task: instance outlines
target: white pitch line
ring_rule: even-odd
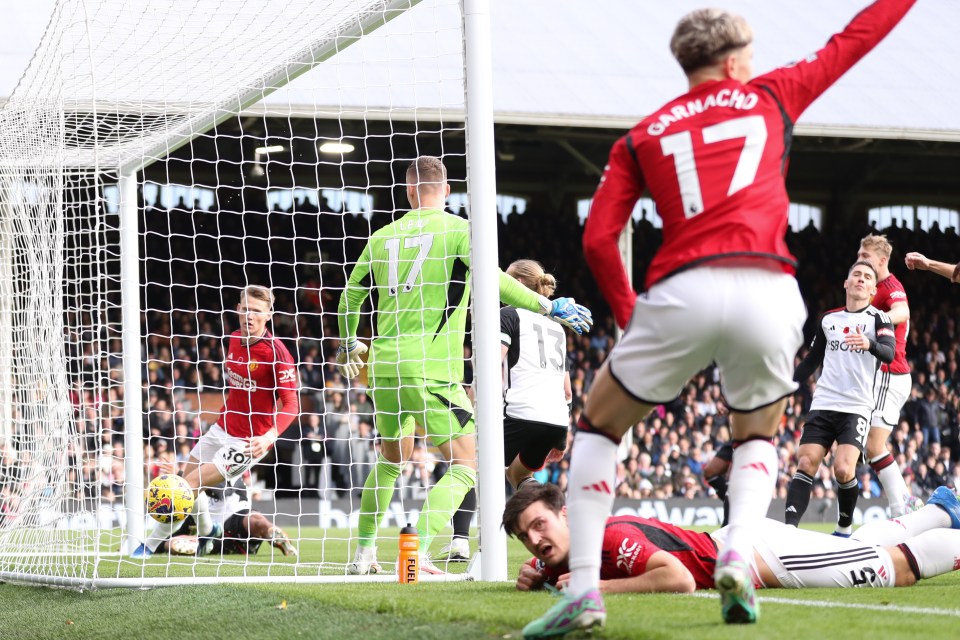
[[[854,609],[872,611],[937,615],[953,617],[960,617],[960,610],[954,609],[944,609],[890,605],[881,605],[850,603],[842,603],[830,601],[813,601],[785,598],[763,596],[757,598],[763,603],[771,603],[826,608]],[[717,598],[716,594],[707,592],[695,592],[691,596],[702,598]]]

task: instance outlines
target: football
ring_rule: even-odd
[[[193,492],[185,479],[178,475],[164,474],[157,477],[150,482],[147,492],[147,512],[156,520],[163,523],[178,522],[182,520],[192,511],[194,503]]]

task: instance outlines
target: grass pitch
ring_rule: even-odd
[[[465,583],[406,585],[393,584],[249,585],[228,584],[198,587],[171,587],[145,591],[114,589],[86,593],[0,584],[0,639],[36,638],[179,640],[194,638],[254,638],[258,640],[297,638],[431,639],[470,638],[520,639],[522,627],[554,602],[548,593],[517,593],[512,584]],[[704,592],[691,596],[665,595],[616,595],[605,598],[609,615],[606,629],[592,636],[606,638],[790,639],[837,637],[878,638],[960,638],[960,576],[958,572],[902,589],[866,589],[770,590],[761,593],[761,619],[758,625],[729,627],[721,622],[716,592]],[[168,566],[164,559],[155,559],[145,565],[123,562],[113,569],[121,576],[218,573],[214,562]],[[518,542],[510,541],[510,575],[529,556]],[[301,561],[318,562],[321,556],[320,542],[301,544]],[[346,541],[326,544],[327,557],[349,557]],[[383,543],[380,557],[389,559],[396,551]],[[265,544],[256,560],[267,560],[271,550]],[[108,563],[100,568],[112,572]]]

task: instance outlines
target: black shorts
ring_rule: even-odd
[[[542,469],[546,458],[552,449],[565,450],[567,438],[568,427],[504,417],[504,465],[509,466],[518,455],[524,467],[533,471]]]
[[[818,444],[829,450],[834,443],[850,445],[858,448],[862,453],[864,449],[869,425],[867,418],[855,414],[826,410],[811,411],[803,428],[800,444]]]
[[[224,521],[224,529],[223,538],[214,542],[214,549],[212,553],[253,555],[257,553],[263,540],[251,538],[244,524],[244,519],[251,511],[244,509],[233,514]]]

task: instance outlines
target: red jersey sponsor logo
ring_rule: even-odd
[[[642,548],[639,542],[631,542],[629,538],[624,538],[621,543],[618,550],[617,563],[617,567],[627,573],[632,574],[634,564]]]

